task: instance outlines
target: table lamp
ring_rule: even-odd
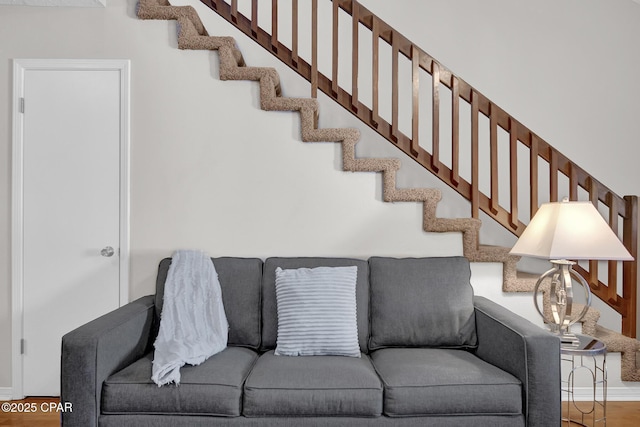
[[[572,268],[576,260],[632,260],[634,259],[591,202],[568,201],[566,199],[561,202],[544,203],[538,210],[510,252],[511,254],[548,259],[554,267],[539,278],[535,286],[533,298],[536,309],[550,327],[551,331],[559,336],[564,346],[578,345],[578,338],[570,332],[570,327],[584,317],[591,303],[591,290],[585,279]],[[538,302],[538,291],[544,280],[550,277],[550,301],[552,318],[547,318],[540,309]],[[582,311],[576,315],[572,312],[573,294],[572,278],[584,288],[586,303]]]

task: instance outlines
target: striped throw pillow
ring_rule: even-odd
[[[357,266],[350,267],[327,267],[288,269],[276,268],[276,293],[278,317],[278,330],[275,354],[289,356],[334,355],[360,357],[360,350],[358,340],[356,312],[356,290]]]

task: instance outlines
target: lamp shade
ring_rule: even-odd
[[[543,204],[539,209],[510,252],[512,254],[548,259],[593,260],[632,260],[634,259],[591,202],[564,201]]]

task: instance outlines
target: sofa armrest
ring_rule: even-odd
[[[523,406],[528,426],[557,426],[561,424],[560,340],[548,332],[501,306],[483,297],[474,297],[478,341],[477,356],[490,363],[517,377],[523,383]]]
[[[154,316],[154,295],[149,295],[123,306],[64,335],[62,339],[61,378],[61,402],[71,402],[73,410],[62,414],[62,425],[66,427],[97,427],[100,412],[102,385],[106,378],[143,356],[148,348]]]

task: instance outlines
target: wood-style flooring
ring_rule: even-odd
[[[60,425],[60,413],[56,411],[60,399],[50,398],[29,398],[24,400],[0,403],[9,403],[22,404],[23,409],[25,404],[31,409],[36,408],[35,412],[13,412],[0,411],[0,426],[25,427],[56,427]],[[607,403],[607,427],[636,427],[640,426],[640,401],[628,402],[624,402],[613,401]],[[564,427],[568,423],[563,423]]]

